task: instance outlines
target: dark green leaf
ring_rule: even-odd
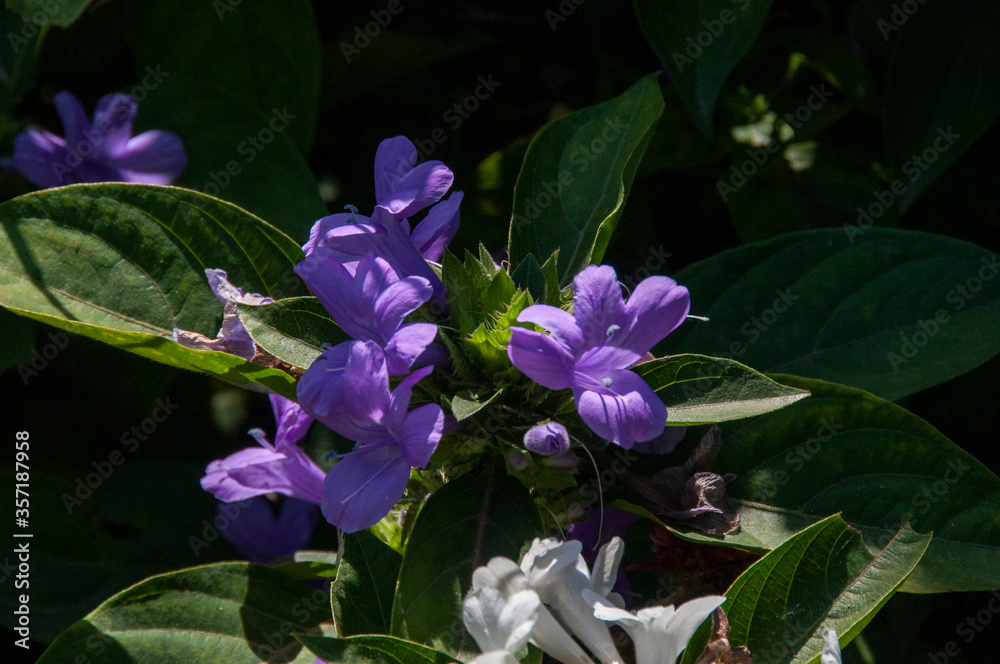
[[[174,131],[182,136],[188,159],[188,167],[175,184],[207,193],[232,202],[277,226],[301,244],[305,241],[314,222],[327,214],[327,208],[319,194],[317,182],[302,155],[285,131],[272,132],[270,127],[285,123],[290,129],[304,117],[288,119],[287,123],[269,108],[259,111],[241,97],[176,72],[158,84],[143,102],[137,120],[140,129],[158,129]]]
[[[228,562],[194,568],[152,577],[111,598],[56,639],[39,660],[43,663],[72,661],[81,652],[100,654],[100,662],[130,664],[140,662],[169,660],[183,662],[224,661],[231,664],[257,664],[262,661],[314,661],[313,657],[299,659],[304,649],[290,632],[322,633],[319,624],[331,618],[325,591],[310,588],[273,569],[247,563]]]
[[[453,480],[432,495],[419,514],[404,555],[399,584],[393,608],[392,634],[445,651],[464,660],[475,653],[476,649],[461,620],[461,606],[464,595],[470,590],[473,570],[496,555],[517,559],[524,544],[541,533],[541,524],[536,505],[525,488],[494,465]]]
[[[15,11],[33,20],[37,17],[45,17],[44,23],[65,27],[77,19],[92,0],[6,0],[7,8]]]
[[[918,567],[903,588],[913,593],[992,589],[1000,586],[1000,478],[921,419],[899,407],[857,389],[790,376],[776,376],[782,383],[810,390],[812,396],[777,412],[722,425],[724,445],[713,470],[740,473],[739,479],[727,488],[726,498],[740,513],[742,531],[774,549],[798,530],[832,514],[841,513],[846,521],[862,532],[871,550],[883,548],[905,522],[921,533],[933,531],[934,537]]]
[[[171,2],[129,2],[130,39],[139,69],[156,62],[170,75],[186,75],[232,94],[245,103],[254,105],[268,119],[279,118],[270,128],[285,132],[303,154],[308,154],[314,135],[320,95],[320,41],[311,6],[307,0],[287,0],[279,4],[251,2],[205,2],[201,0],[175,0]],[[189,108],[193,120],[204,122],[208,118]],[[254,128],[254,135],[269,125],[261,124]],[[222,154],[236,148],[236,140]]]
[[[366,530],[344,535],[344,556],[341,562],[337,578],[332,588],[331,597],[337,633],[341,638],[363,634],[388,634],[391,623],[393,602],[402,556]]]
[[[559,283],[564,286],[585,266],[600,261],[622,210],[637,168],[663,107],[656,74],[643,78],[622,95],[609,101],[576,111],[545,126],[531,142],[515,187],[514,208],[510,228],[510,261],[516,271],[529,254],[538,262],[559,249]]]
[[[884,197],[898,197],[899,210],[906,211],[930,183],[959,158],[993,123],[1000,113],[1000,59],[995,57],[995,48],[1000,38],[1000,11],[991,0],[958,0],[948,3],[927,3],[906,20],[905,26],[894,36],[897,42],[890,66],[885,113],[885,125],[893,169],[904,192],[884,191]]]
[[[636,14],[644,34],[669,75],[675,81],[678,90],[702,131],[707,134],[711,133],[714,108],[727,76],[750,48],[764,23],[771,5],[771,0],[708,0],[700,2],[681,0],[634,0]]]
[[[997,255],[967,242],[919,232],[849,226],[846,230],[804,231],[729,250],[684,269],[674,277],[690,290],[694,310],[711,318],[710,322],[690,321],[666,338],[658,352],[694,352],[733,358],[759,371],[791,373],[857,386],[888,399],[896,399],[963,374],[1000,352],[1000,335],[982,333],[1000,328],[1000,284]]]
[[[735,361],[698,355],[680,355],[653,360],[637,366],[635,370],[657,393],[667,406],[668,412],[667,424],[685,426],[725,421],[758,415],[787,406],[809,395],[807,391],[786,387]]]
[[[350,339],[331,319],[329,314],[315,297],[300,297],[280,300],[267,305],[254,305],[238,304],[240,320],[256,343],[277,358],[294,366],[306,369],[321,352],[324,343],[334,345]]]
[[[222,306],[212,294],[204,274],[204,268],[225,268],[231,281],[248,291],[265,295],[296,294],[304,289],[291,268],[302,257],[299,248],[279,231],[239,208],[202,194],[181,189],[131,184],[98,184],[44,190],[0,205],[0,306],[72,332],[81,333],[172,366],[202,371],[244,387],[255,384],[286,395],[294,393],[292,378],[277,370],[261,367],[224,353],[191,350],[172,343],[172,329],[179,328],[214,337],[221,323]]]
[[[798,533],[756,563],[737,579],[726,593],[727,602],[722,606],[730,622],[730,643],[748,646],[756,662],[779,664],[805,664],[816,661],[823,648],[823,630],[835,628],[843,645],[854,638],[907,578],[927,548],[931,535],[918,535],[905,526],[881,551],[867,551],[859,533],[851,528],[836,514]],[[703,647],[708,630],[706,624],[693,639],[682,660],[684,664],[694,661]]]
[[[460,664],[457,660],[442,652],[406,640],[380,635],[358,636],[350,638],[327,638],[296,635],[298,639],[317,656],[328,662],[343,662],[353,664]]]
[[[528,254],[518,265],[516,269],[511,276],[514,282],[521,285],[528,291],[536,302],[543,302],[546,292],[546,286],[545,275],[542,271],[541,267],[533,254]]]

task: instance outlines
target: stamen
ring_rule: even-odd
[[[344,206],[344,209],[347,210],[353,214],[358,214],[358,208],[353,205],[349,204]]]
[[[262,429],[258,428],[253,428],[248,431],[248,434],[252,437],[261,445],[268,448],[272,448],[272,446],[266,438],[266,434]]]
[[[707,322],[710,320],[708,317],[693,315],[689,314],[685,317]]]
[[[603,378],[603,383],[606,388],[610,388],[612,384],[612,380],[610,377],[607,377]]]
[[[614,324],[609,326],[606,333],[607,338],[610,339],[621,329],[619,325]]]

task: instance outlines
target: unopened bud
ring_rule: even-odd
[[[548,422],[534,426],[526,433],[523,441],[525,448],[537,454],[548,456],[562,454],[568,450],[570,445],[569,434],[564,426],[556,422]]]

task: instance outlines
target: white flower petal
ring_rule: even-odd
[[[604,597],[608,596],[617,581],[618,570],[624,551],[624,542],[618,537],[614,537],[600,549],[595,561],[592,574],[592,587],[594,592]]]
[[[825,644],[821,657],[821,664],[842,664],[841,653],[837,631],[831,627],[823,631],[823,636]]]
[[[505,636],[504,649],[514,654],[526,645],[530,635],[538,620],[541,602],[536,592],[529,590],[524,590],[516,593],[508,597],[499,617],[498,626],[499,634]]]

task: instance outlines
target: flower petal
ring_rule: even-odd
[[[687,288],[680,286],[672,279],[662,276],[651,276],[640,282],[625,305],[625,313],[629,323],[624,333],[614,338],[610,343],[630,350],[642,356],[684,321],[690,309],[690,296]]]
[[[618,370],[605,373],[603,377],[591,377],[595,382],[600,379],[610,379],[610,385],[602,388],[584,387],[574,387],[574,396],[579,414],[583,420],[594,433],[628,450],[635,442],[650,440],[660,435],[664,429],[667,415],[665,405],[643,379],[629,370]]]
[[[572,386],[574,378],[573,357],[562,344],[550,336],[520,327],[512,327],[508,348],[508,357],[514,366],[536,383],[553,390],[560,390]]]
[[[433,371],[433,367],[424,367],[405,377],[391,393],[384,421],[387,428],[394,436],[403,434],[404,422],[412,395],[412,389],[417,383]]]
[[[431,364],[440,364],[448,360],[448,356],[444,349],[432,345],[438,331],[436,325],[431,323],[413,323],[399,328],[391,337],[385,347],[385,354],[388,371],[390,375],[405,375],[417,366]]]
[[[54,96],[53,100],[58,114],[63,124],[67,147],[71,150],[78,150],[78,145],[89,143],[87,135],[91,127],[87,116],[82,105],[74,95],[67,91],[62,91]]]
[[[441,407],[436,404],[428,404],[417,408],[407,414],[403,423],[401,435],[397,440],[400,449],[408,464],[415,468],[422,468],[426,466],[437,447],[441,437],[444,426],[444,415]]]
[[[387,200],[392,194],[395,183],[401,179],[412,170],[418,158],[418,153],[413,143],[407,138],[403,136],[397,136],[382,141],[377,148],[374,163],[374,176],[376,197],[378,201]]]
[[[276,394],[270,394],[269,398],[277,425],[277,431],[275,437],[275,448],[282,451],[287,446],[292,445],[304,437],[312,423],[315,419],[305,413],[299,404],[295,402]]]
[[[66,185],[77,181],[67,164],[68,151],[62,138],[43,130],[28,129],[17,136],[14,141],[14,151],[13,160],[16,167],[21,174],[35,185],[44,188]]]
[[[383,339],[389,339],[397,330],[406,316],[415,311],[432,297],[433,290],[429,281],[423,277],[411,276],[399,280],[384,289],[374,302],[374,316]]]
[[[113,163],[119,168],[125,181],[152,184],[167,185],[181,175],[187,167],[187,155],[180,137],[173,132],[155,130],[145,132],[129,139],[123,150],[113,158]]]
[[[590,265],[574,277],[574,316],[583,336],[585,346],[593,346],[605,343],[615,330],[623,328],[628,324],[622,292],[614,269],[609,266],[598,266]]]
[[[448,199],[438,203],[431,208],[424,219],[415,227],[410,235],[412,241],[425,260],[439,262],[443,256],[444,249],[449,244],[456,234],[460,224],[459,206],[463,198],[463,192],[454,192]]]
[[[342,330],[355,340],[364,341],[374,340],[382,344],[381,336],[375,322],[372,308],[375,302],[365,301],[358,291],[355,278],[335,256],[333,251],[319,247],[293,268],[295,272],[303,281]],[[357,264],[360,270],[364,262]]]
[[[280,515],[276,518],[266,497],[254,497],[244,502],[226,505],[220,504],[217,512],[228,520],[228,525],[220,529],[220,534],[251,562],[263,564],[306,548],[314,530],[319,514],[316,505],[292,498],[286,499],[281,507]]]
[[[523,322],[529,322],[539,326],[551,333],[553,337],[571,353],[575,355],[581,348],[583,341],[583,336],[574,316],[559,308],[548,305],[540,304],[527,307],[519,314],[517,320]]]
[[[323,485],[322,512],[327,521],[348,533],[352,533],[370,527],[386,516],[403,494],[410,474],[410,467],[396,445],[389,444],[369,448],[361,447],[356,451],[345,455],[327,475]]]
[[[118,93],[103,96],[98,102],[94,114],[91,138],[100,146],[101,152],[109,156],[117,156],[122,152],[132,135],[133,127],[133,120],[136,114],[138,105],[130,95]]]
[[[498,626],[500,634],[506,636],[503,646],[508,652],[515,653],[525,646],[538,620],[541,607],[541,602],[536,592],[529,590],[525,590],[513,594],[508,597],[499,617]]]

